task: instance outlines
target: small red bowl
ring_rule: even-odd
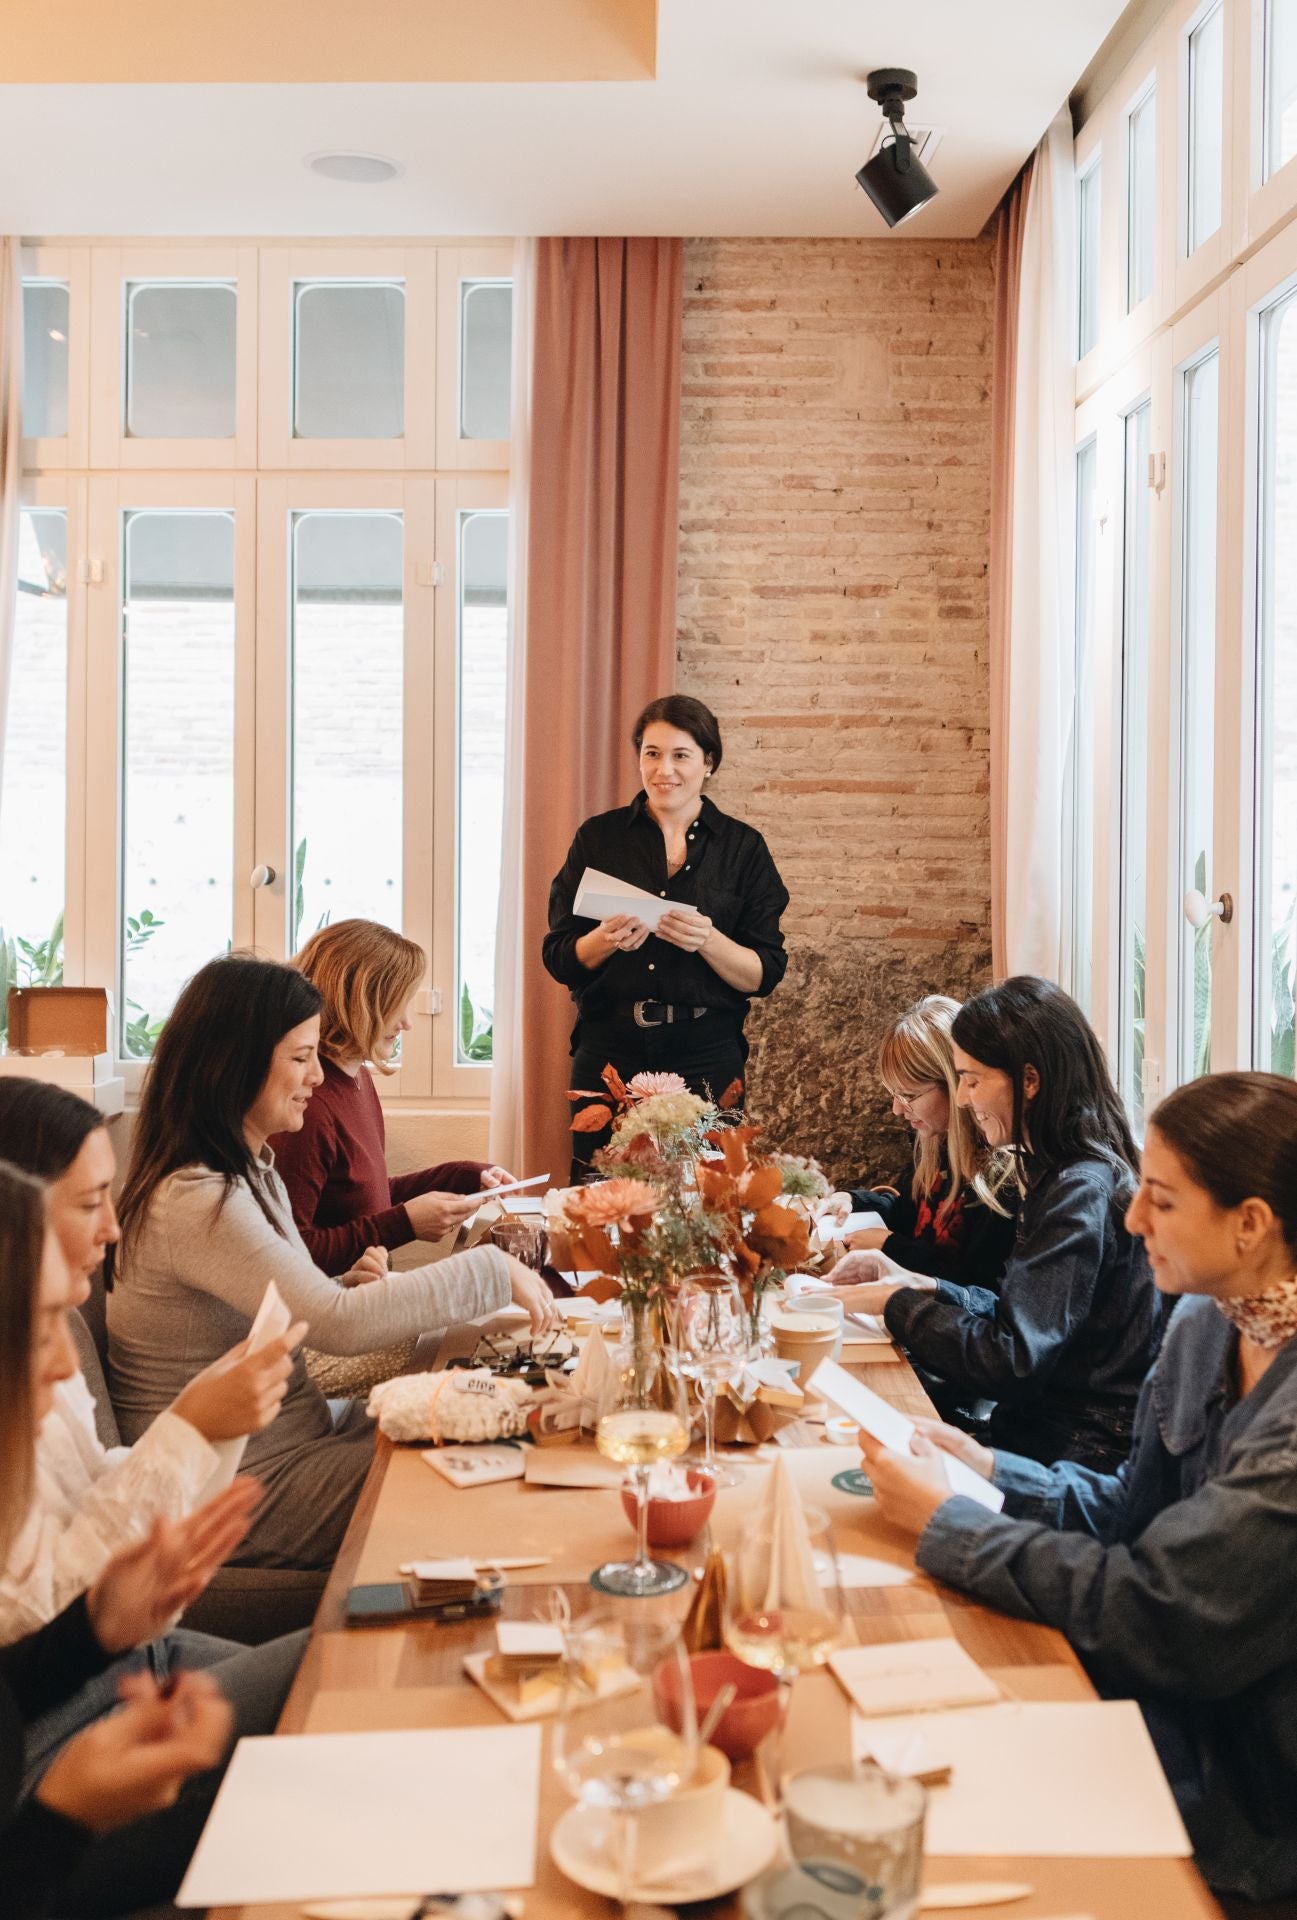
[[[726,1649],[695,1654],[690,1657],[697,1716],[700,1723],[723,1685],[734,1683],[737,1695],[716,1724],[709,1741],[733,1762],[749,1758],[775,1725],[780,1711],[777,1681],[773,1673],[747,1665]],[[655,1701],[661,1719],[675,1731],[680,1732],[679,1669],[675,1661],[667,1658],[654,1670],[653,1683]]]
[[[703,1470],[690,1468],[688,1472],[688,1482],[694,1497],[674,1500],[651,1498],[648,1502],[647,1533],[648,1545],[653,1548],[673,1548],[688,1545],[707,1523],[715,1503],[716,1487],[713,1477]],[[632,1527],[637,1526],[638,1504],[634,1487],[622,1487],[621,1494],[623,1509]]]

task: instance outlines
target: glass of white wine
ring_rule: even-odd
[[[716,1460],[714,1437],[716,1397],[720,1387],[734,1382],[740,1375],[751,1348],[750,1315],[735,1281],[718,1275],[684,1280],[676,1302],[676,1339],[682,1373],[697,1381],[704,1415],[704,1449],[701,1465],[717,1486],[741,1485],[741,1475]]]
[[[690,1431],[684,1387],[665,1347],[629,1338],[614,1351],[613,1362],[619,1383],[615,1404],[600,1418],[596,1430],[596,1447],[606,1457],[630,1468],[637,1499],[637,1541],[634,1561],[604,1562],[591,1577],[591,1584],[604,1593],[627,1597],[649,1597],[669,1592],[686,1583],[686,1570],[672,1563],[650,1559],[647,1543],[649,1480],[651,1465],[680,1456],[689,1445]]]
[[[800,1672],[826,1663],[842,1637],[843,1608],[835,1543],[827,1515],[818,1508],[803,1508],[815,1581],[803,1557],[789,1552],[783,1530],[758,1524],[745,1532],[729,1560],[724,1631],[727,1647],[745,1663],[774,1673],[780,1687],[780,1713],[771,1737],[766,1762],[771,1794],[782,1805],[782,1763],[783,1739],[792,1688]]]

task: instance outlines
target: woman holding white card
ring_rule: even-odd
[[[907,1457],[864,1439],[865,1458],[885,1517],[919,1536],[915,1557],[923,1570],[995,1607],[1063,1630],[1103,1694],[1138,1698],[1208,1880],[1220,1889],[1263,1900],[1297,1892],[1297,1612],[1291,1603],[1297,1524],[1297,1084],[1267,1073],[1209,1075],[1170,1095],[1152,1115],[1128,1226],[1144,1240],[1159,1290],[1182,1299],[1140,1399],[1130,1460],[1111,1476],[1067,1462],[1049,1469],[931,1423]],[[1006,1496],[999,1516],[951,1492],[942,1463],[943,1449],[994,1482]]]
[[[691,1091],[718,1098],[737,1081],[740,1092],[748,1050],[742,1031],[751,998],[771,994],[788,964],[779,923],[789,897],[760,832],[719,810],[703,791],[722,763],[719,723],[707,707],[689,696],[673,695],[654,701],[640,714],[632,734],[642,790],[630,804],[584,821],[551,888],[543,960],[551,976],[570,989],[579,1012],[572,1039],[572,1087],[599,1091],[603,1068],[610,1063],[626,1082],[639,1072],[678,1074]],[[670,904],[653,929],[632,910],[595,921],[576,913],[576,897],[586,869],[598,870]],[[607,1134],[574,1131],[573,1180],[580,1179]]]
[[[122,1236],[108,1312],[112,1393],[123,1434],[136,1437],[194,1374],[247,1332],[271,1280],[321,1353],[361,1354],[501,1308],[512,1301],[525,1307],[536,1329],[559,1322],[554,1300],[537,1275],[494,1247],[479,1247],[428,1266],[350,1286],[321,1272],[303,1245],[267,1139],[298,1127],[321,1074],[318,1057],[321,999],[315,987],[292,968],[234,953],[205,965],[183,989],[155,1051],[135,1126],[131,1166],[120,1198]],[[251,1441],[244,1459],[265,1486],[265,1497],[238,1560],[244,1564],[310,1569],[331,1567],[372,1456],[373,1428],[359,1402],[349,1402],[336,1422],[299,1354],[276,1426]]]

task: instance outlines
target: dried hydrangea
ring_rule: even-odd
[[[817,1161],[810,1157],[776,1152],[769,1161],[780,1170],[783,1194],[814,1200],[823,1198],[830,1192],[830,1185]]]
[[[662,1094],[688,1093],[687,1082],[678,1074],[670,1072],[645,1072],[636,1073],[627,1083],[627,1093],[635,1099],[641,1101],[651,1096]]]

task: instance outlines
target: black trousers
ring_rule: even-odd
[[[735,1079],[743,1080],[748,1049],[741,1029],[729,1015],[719,1013],[691,1021],[640,1029],[631,1018],[605,1023],[580,1023],[574,1038],[570,1087],[601,1091],[603,1067],[612,1064],[625,1082],[638,1072],[676,1072],[686,1081],[690,1091],[716,1100]],[[596,1133],[573,1133],[571,1184],[579,1184],[591,1177],[591,1157],[609,1139],[610,1127]],[[589,1101],[572,1103],[575,1111]]]

